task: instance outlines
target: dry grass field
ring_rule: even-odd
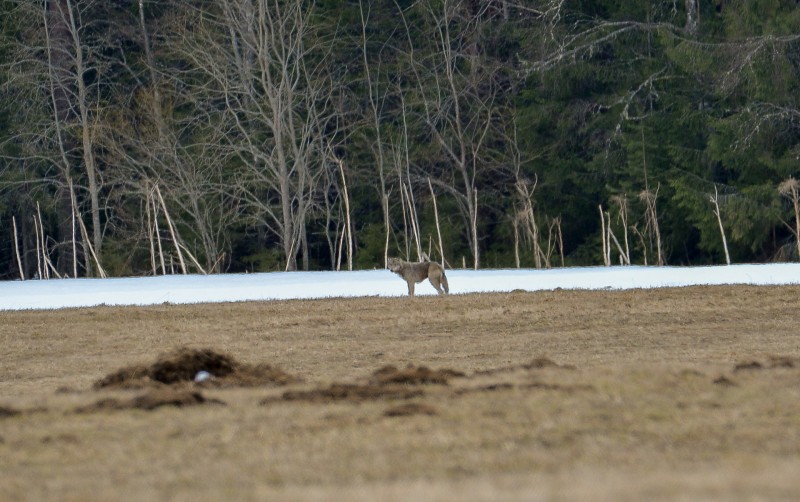
[[[0,500],[795,500],[800,492],[800,287],[735,286],[623,291],[569,291],[406,298],[378,298],[18,312],[0,312]],[[190,380],[201,366],[215,377],[197,384]]]

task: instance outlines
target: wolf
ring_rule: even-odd
[[[414,297],[415,284],[423,281],[427,278],[440,295],[449,293],[449,285],[443,268],[440,264],[426,260],[418,263],[404,261],[398,258],[389,258],[388,263],[388,269],[402,277],[406,281],[408,286],[409,296]]]

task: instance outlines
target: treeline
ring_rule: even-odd
[[[602,264],[697,264],[798,259],[800,138],[800,10],[797,0],[632,1],[502,0],[46,0],[42,2],[1,0],[0,84],[0,279],[382,267],[387,256],[444,260],[449,267],[543,267]]]

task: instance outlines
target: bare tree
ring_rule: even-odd
[[[481,59],[476,43],[479,20],[486,6],[480,7],[476,13],[471,10],[473,5],[454,0],[445,0],[441,2],[422,2],[429,24],[427,28],[433,45],[430,58],[412,61],[418,85],[425,123],[452,171],[442,173],[431,182],[441,187],[454,197],[464,219],[467,238],[475,269],[480,268],[480,254],[478,178],[483,171],[496,167],[487,154],[487,139],[498,124],[496,100],[497,91],[494,85],[495,69]],[[414,44],[409,35],[410,57],[415,59]],[[424,173],[426,177],[433,173]]]
[[[45,2],[44,31],[47,36],[47,50],[51,69],[49,75],[54,105],[54,119],[60,135],[68,128],[66,122],[73,122],[79,132],[83,167],[87,181],[86,187],[90,203],[91,233],[93,252],[99,262],[102,255],[103,233],[100,218],[100,178],[95,153],[96,126],[101,110],[98,105],[102,91],[101,87],[106,84],[97,48],[89,45],[87,32],[91,29],[90,21],[93,17],[89,10],[95,6],[95,2],[84,2],[76,3],[72,0],[49,0]],[[68,184],[72,184],[72,163],[67,157],[65,150],[66,139],[58,138],[62,154],[63,168]],[[86,74],[92,72],[97,75],[94,84],[87,84]]]
[[[372,144],[378,171],[379,187],[385,234],[384,251],[384,267],[388,267],[389,247],[389,241],[391,230],[389,208],[389,194],[387,190],[385,150],[383,135],[383,126],[381,122],[381,106],[379,80],[379,75],[373,76],[369,54],[367,28],[370,16],[369,5],[366,11],[363,0],[359,0],[359,10],[361,21],[361,46],[369,104],[370,117],[375,139]],[[380,65],[377,70],[380,71]]]
[[[445,269],[446,263],[444,248],[441,231],[436,195],[429,177],[428,179],[428,184],[431,195],[431,199],[433,204],[435,224],[437,233],[438,245],[438,249],[440,257],[440,263]]]
[[[662,247],[661,237],[658,219],[657,208],[657,200],[659,187],[654,191],[646,189],[639,193],[639,198],[645,205],[645,230],[644,235],[648,236],[651,245],[655,247],[657,258],[657,265],[662,266],[665,264]]]
[[[726,260],[726,264],[729,265],[731,264],[730,255],[728,249],[727,240],[724,228],[722,221],[719,203],[719,196],[716,184],[714,187],[715,192],[713,196],[709,196],[710,201],[714,207],[713,212],[716,217],[719,226],[723,247],[725,254]]]
[[[795,237],[797,247],[798,259],[800,259],[800,182],[791,175],[789,178],[781,183],[778,188],[781,195],[790,199],[793,205],[795,220],[795,225],[793,229],[789,227]]]
[[[522,179],[518,179],[515,186],[522,208],[518,213],[516,218],[522,225],[525,231],[524,235],[526,235],[531,244],[535,267],[542,268],[544,258],[546,262],[546,255],[541,248],[539,228],[534,210],[533,194],[536,188],[538,181],[538,177],[532,182]]]
[[[627,197],[624,194],[611,197],[611,202],[617,206],[618,212],[618,218],[623,231],[623,238],[624,246],[623,255],[626,263],[630,265],[630,250],[628,228],[628,214],[629,210]]]
[[[19,247],[18,241],[19,241],[17,230],[16,218],[12,216],[12,222],[14,241],[14,249],[20,280],[25,281],[25,275],[24,270],[20,256]]]
[[[685,0],[686,22],[684,27],[687,33],[691,35],[696,34],[699,28],[700,16],[699,5],[698,0]]]
[[[393,166],[398,188],[403,221],[403,231],[405,255],[405,259],[411,259],[411,248],[413,244],[416,260],[422,260],[422,248],[420,226],[416,200],[414,193],[414,185],[412,181],[409,138],[408,107],[406,103],[405,94],[402,89],[398,89],[398,94],[400,101],[400,110],[402,121],[402,129],[390,138],[389,148],[391,153],[390,160]]]
[[[608,229],[609,237],[614,241],[618,249],[622,263],[627,265],[631,264],[629,239],[628,228],[628,200],[626,196],[622,195],[616,195],[611,197],[611,202],[617,209],[617,218],[622,230],[623,240],[623,244],[620,244],[615,235],[611,229],[611,219],[609,216]]]
[[[231,196],[242,201],[243,207],[256,223],[263,225],[280,242],[287,270],[297,270],[297,257],[306,244],[306,217],[312,205],[315,185],[323,169],[325,145],[328,139],[321,137],[324,118],[321,111],[331,96],[324,72],[315,64],[314,29],[309,21],[313,13],[303,1],[296,0],[221,0],[213,11],[190,11],[192,30],[180,33],[183,53],[192,66],[192,71],[202,75],[203,84],[193,89],[204,110],[218,110],[209,124],[228,150],[231,162],[240,165]]]
[[[607,224],[607,213],[603,209],[602,204],[598,206],[600,215],[601,225],[601,233],[602,253],[604,265],[607,267],[611,266],[611,261],[610,256],[611,252],[610,239],[610,228]]]
[[[188,76],[185,66],[173,67],[166,63],[183,57],[185,46],[171,38],[181,33],[181,27],[197,13],[176,2],[166,11],[173,14],[156,17],[147,14],[153,4],[139,0],[137,17],[129,19],[129,44],[138,48],[129,53],[120,48],[120,65],[128,71],[128,78],[132,83],[131,96],[126,100],[115,100],[107,109],[96,140],[102,147],[107,163],[116,167],[105,176],[115,188],[108,198],[116,210],[108,224],[133,256],[145,247],[151,255],[151,271],[156,274],[154,263],[156,242],[162,274],[167,272],[161,241],[173,241],[171,249],[180,266],[180,254],[196,257],[179,267],[185,274],[197,259],[196,271],[221,272],[230,253],[230,228],[242,219],[240,204],[225,187],[230,179],[230,151],[221,148],[224,138],[213,117],[214,109],[206,107],[208,103],[186,80]],[[163,201],[163,209],[154,192],[156,186]],[[132,199],[138,201],[137,211],[131,203]],[[190,115],[181,111],[192,109]],[[179,254],[182,245],[187,249]],[[165,218],[173,216],[171,223]]]
[[[350,195],[349,197],[347,178],[345,171],[344,162],[339,158],[331,150],[329,154],[333,162],[337,165],[342,183],[342,199],[344,206],[344,220],[345,218],[344,228],[342,233],[343,237],[346,241],[347,263],[347,270],[353,271],[353,236],[352,221],[350,205]]]
[[[77,275],[78,265],[77,240],[81,241],[86,275],[93,275],[93,267],[88,248],[90,242],[99,262],[102,257],[105,223],[103,216],[106,208],[102,162],[96,140],[107,106],[104,99],[111,89],[103,36],[105,26],[101,20],[109,6],[99,1],[47,0],[43,2],[13,2],[14,16],[25,20],[25,27],[19,30],[16,37],[6,37],[7,47],[12,53],[4,62],[5,75],[9,77],[2,85],[7,97],[20,103],[13,142],[21,148],[17,161],[26,172],[25,179],[41,193],[51,197],[53,213],[47,212],[59,229],[55,240],[49,239],[61,257],[56,264],[62,272]],[[84,214],[88,215],[86,238],[77,235],[79,225],[72,225],[72,219]],[[73,253],[68,253],[71,242]]]

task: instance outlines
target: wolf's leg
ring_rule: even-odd
[[[432,285],[437,291],[440,295],[444,294],[444,292],[441,287],[440,283],[440,279],[438,275],[439,274],[431,274],[429,278],[429,281]]]

